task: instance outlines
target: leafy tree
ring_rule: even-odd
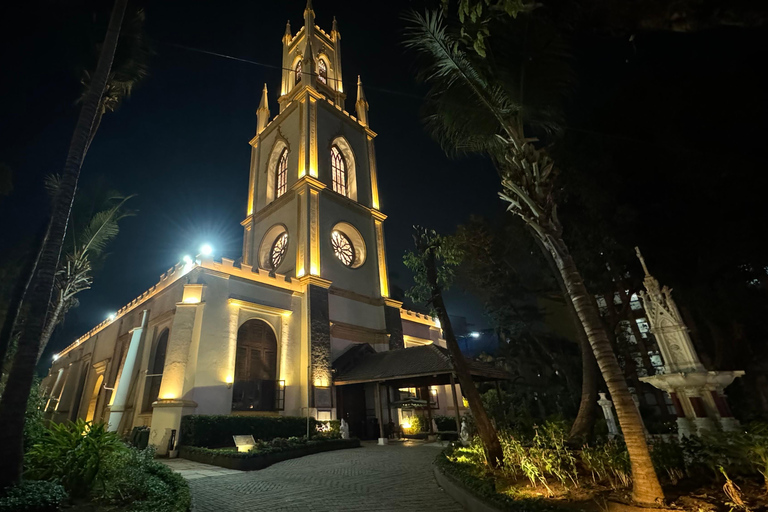
[[[582,364],[582,399],[570,436],[575,441],[588,436],[594,424],[597,395],[597,371],[591,349],[568,296],[559,286],[559,274],[548,265],[548,257],[541,257],[539,248],[518,218],[506,215],[494,223],[475,217],[466,224],[459,227],[455,236],[465,256],[458,274],[459,282],[483,300],[489,318],[503,340],[498,354],[506,358],[509,370],[514,361],[523,382],[531,383],[531,371],[535,381],[547,382],[546,387],[538,386],[539,402],[544,394],[565,396],[565,405],[572,400],[572,393],[578,386],[573,354],[566,339],[536,327],[544,322],[540,302],[561,294],[574,326],[572,337],[584,349],[582,357],[587,364]]]
[[[488,416],[479,393],[472,379],[467,362],[462,353],[456,339],[442,294],[452,283],[455,273],[455,268],[461,261],[461,252],[455,243],[449,238],[439,235],[434,231],[414,226],[414,235],[415,251],[406,253],[404,263],[414,274],[415,285],[406,293],[413,301],[429,304],[439,318],[449,352],[464,395],[467,399],[486,452],[486,458],[492,467],[496,467],[503,462],[503,452],[496,431]]]
[[[22,472],[24,415],[38,357],[41,338],[49,308],[59,262],[82,165],[110,72],[128,0],[116,0],[98,63],[80,112],[70,145],[58,193],[55,198],[38,263],[31,278],[26,299],[29,303],[27,320],[21,333],[5,391],[0,402],[0,417],[4,418],[0,425],[0,459],[4,461],[0,469],[0,488],[4,488],[18,481]],[[4,336],[10,336],[11,328],[4,328]],[[5,322],[12,320],[9,315]]]
[[[497,17],[488,20],[489,37],[484,43],[483,55],[474,48],[473,39],[449,27],[443,13],[427,12],[424,16],[414,12],[409,15],[406,45],[420,56],[419,78],[431,85],[427,101],[427,127],[448,152],[473,152],[489,155],[501,177],[502,190],[501,198],[509,204],[508,210],[522,219],[551,255],[582,324],[614,402],[632,464],[634,501],[648,504],[662,501],[664,496],[652,464],[641,418],[631,396],[592,296],[588,291],[566,244],[557,211],[556,184],[557,169],[552,159],[533,134],[542,129],[544,134],[557,128],[558,113],[552,106],[558,96],[562,95],[571,75],[566,48],[555,29],[537,16]]]
[[[103,196],[92,201],[88,194],[77,196],[73,209],[72,221],[67,233],[65,244],[65,252],[59,266],[50,310],[41,339],[38,360],[44,351],[55,329],[63,320],[69,309],[78,305],[77,294],[90,288],[93,281],[93,269],[100,264],[106,255],[105,251],[108,245],[119,233],[119,221],[134,213],[125,209],[125,203],[133,196],[125,197],[114,191],[107,191]],[[52,196],[58,191],[60,178],[56,176],[49,176],[46,184]]]

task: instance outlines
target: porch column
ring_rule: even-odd
[[[383,413],[380,392],[380,383],[376,381],[375,392],[375,404],[377,412],[380,435],[378,441],[378,445],[387,445],[387,439],[384,435],[383,420]]]
[[[134,377],[133,373],[142,336],[147,322],[148,310],[143,310],[142,319],[139,326],[131,330],[131,339],[123,368],[119,375],[119,379],[115,384],[115,390],[110,410],[108,422],[108,431],[113,432],[117,432],[125,410],[126,402],[131,383]]]
[[[455,410],[456,424],[457,434],[461,433],[461,415],[460,415],[458,402],[456,390],[455,381],[453,373],[450,373],[450,385],[454,404]]]

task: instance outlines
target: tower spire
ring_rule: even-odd
[[[357,117],[360,122],[365,126],[369,126],[368,118],[368,114],[369,106],[366,100],[360,75],[358,75],[357,90],[357,99],[355,105]]]
[[[268,105],[268,99],[267,86],[265,82],[260,103],[257,112],[257,134],[262,132],[269,122],[270,113]]]
[[[291,29],[290,20],[287,20],[286,26],[286,30],[283,38],[285,43],[289,44],[292,38],[292,33]]]

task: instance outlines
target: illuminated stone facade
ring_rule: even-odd
[[[110,423],[110,429],[126,433],[136,426],[151,426],[150,442],[165,454],[184,414],[309,415],[322,419],[337,418],[337,400],[332,371],[332,362],[351,347],[365,342],[380,351],[430,343],[443,343],[436,320],[401,309],[402,304],[390,298],[383,226],[386,217],[379,209],[373,130],[368,127],[368,105],[358,78],[356,117],[345,111],[340,52],[340,35],[335,20],[330,34],[316,26],[310,4],[304,12],[305,26],[294,35],[288,26],[283,41],[283,71],[278,100],[279,114],[270,119],[269,92],[265,84],[257,113],[256,134],[250,142],[251,160],[242,257],[239,261],[199,256],[178,264],[161,277],[160,282],[57,355],[42,385],[47,395],[46,414],[56,422],[82,417]],[[441,407],[434,414],[450,414],[450,388],[440,386]],[[345,243],[343,259],[331,240]]]

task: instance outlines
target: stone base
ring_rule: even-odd
[[[383,446],[388,444],[388,439],[386,438],[378,438],[378,445]]]

